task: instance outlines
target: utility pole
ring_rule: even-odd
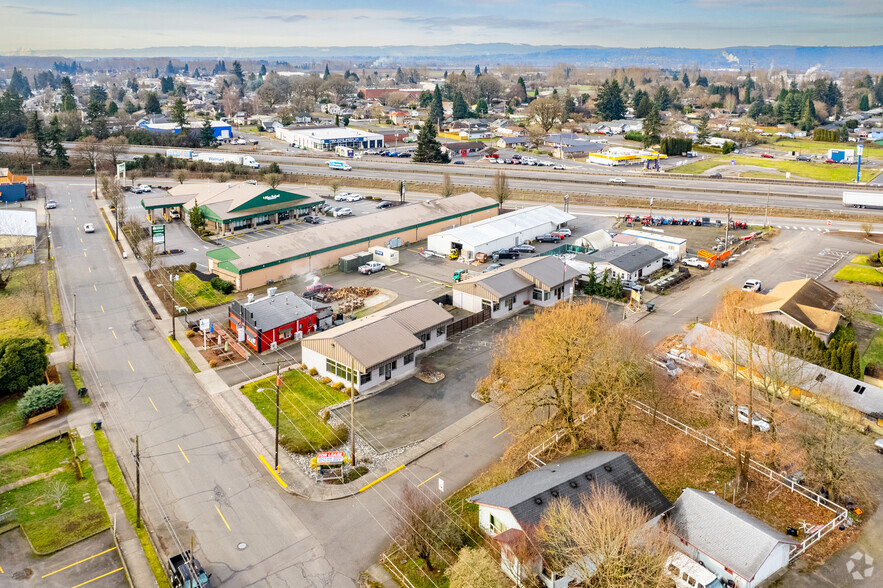
[[[140,515],[141,511],[140,494],[140,459],[139,440],[139,436],[136,434],[135,445],[135,454],[136,476],[136,527],[141,528],[141,520]]]
[[[73,328],[71,340],[72,340],[72,366],[75,370],[77,366],[76,361],[76,354],[77,312],[77,295],[73,293]]]
[[[169,293],[171,297],[172,301],[171,317],[172,327],[172,339],[175,340],[176,338],[176,327],[175,323],[176,307],[176,302],[174,292],[174,284],[176,276],[175,274],[169,273],[170,283],[170,288]]]
[[[764,228],[767,228],[769,226],[768,223],[769,203],[770,199],[770,187],[768,184],[768,191],[766,203],[765,214]]]
[[[277,358],[276,367],[276,377],[275,386],[276,398],[275,402],[276,406],[275,431],[275,469],[278,474],[279,470],[279,428],[280,408],[279,404],[280,400],[280,364]]]

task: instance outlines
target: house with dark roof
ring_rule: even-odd
[[[537,575],[547,588],[562,588],[582,579],[569,577],[565,572],[557,573],[548,569],[538,548],[533,543],[531,532],[538,526],[548,506],[555,500],[567,500],[576,505],[582,500],[591,497],[598,487],[611,486],[620,492],[627,501],[646,510],[650,517],[648,525],[654,525],[673,506],[634,462],[624,453],[599,451],[570,457],[534,470],[470,498],[479,508],[479,527],[500,545],[502,570],[518,584]]]
[[[323,306],[308,302],[291,292],[276,292],[271,288],[265,298],[255,299],[251,293],[247,300],[233,300],[229,306],[229,324],[232,331],[237,334],[239,340],[244,342],[258,353],[275,348],[279,344],[294,340],[300,340],[305,335],[317,329],[319,322],[317,314]]]
[[[516,260],[500,268],[454,284],[452,293],[453,305],[471,312],[480,312],[488,308],[491,318],[499,318],[515,314],[530,305],[551,306],[563,300],[569,300],[573,294],[574,281],[581,273],[554,256],[542,256]]]
[[[770,320],[775,320],[791,327],[804,327],[809,329],[827,345],[838,325],[841,315],[835,308],[839,297],[838,293],[812,278],[778,283],[768,294],[752,293],[746,303],[749,310]]]
[[[634,281],[650,275],[661,268],[666,254],[651,246],[636,243],[624,246],[615,246],[592,253],[586,254],[578,254],[567,262],[583,275],[587,275],[593,271],[599,277],[607,273],[610,277]]]
[[[754,588],[788,565],[791,550],[800,542],[779,532],[714,494],[686,487],[676,502],[669,516],[676,547],[690,557],[698,561],[722,580],[732,580],[738,588]]]

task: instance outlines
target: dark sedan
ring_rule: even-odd
[[[519,253],[535,253],[536,250],[534,246],[527,244],[521,244],[515,246],[511,248],[511,251],[515,251]]]
[[[552,234],[542,234],[535,239],[539,242],[548,243],[557,243],[562,240],[560,235]]]
[[[318,216],[312,215],[308,215],[303,218],[303,222],[310,224],[320,224],[321,222],[320,218]]]
[[[502,249],[494,253],[499,259],[518,259],[520,255],[519,252],[512,249]]]

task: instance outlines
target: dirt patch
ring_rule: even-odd
[[[445,378],[445,374],[435,368],[432,364],[423,361],[420,371],[414,376],[427,384],[432,384],[440,382]]]
[[[50,365],[46,371],[46,377],[49,383],[60,384],[61,382],[60,376],[57,369],[56,365]]]
[[[213,367],[220,367],[242,361],[244,359],[227,341],[236,341],[228,331],[225,330],[207,335],[205,340],[207,344],[205,350],[203,347],[203,340],[202,333],[197,333],[189,339],[195,350]]]

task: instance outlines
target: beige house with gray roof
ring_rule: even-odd
[[[453,317],[439,305],[429,300],[416,300],[395,305],[337,327],[307,337],[302,344],[302,362],[335,382],[353,385],[360,394],[377,389],[410,376],[417,371],[418,357],[446,342],[447,325],[453,322]]]

